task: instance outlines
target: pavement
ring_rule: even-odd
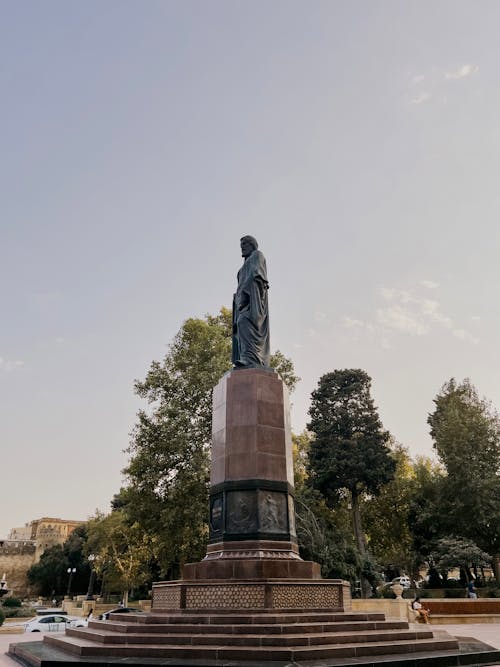
[[[437,631],[444,630],[453,636],[474,638],[487,644],[497,649],[500,649],[500,624],[494,623],[484,623],[480,624],[471,624],[441,625],[435,626],[432,629]],[[19,667],[19,663],[9,658],[6,654],[10,643],[18,643],[26,641],[31,642],[44,639],[42,633],[28,633],[18,634],[2,633],[0,636],[0,667]]]

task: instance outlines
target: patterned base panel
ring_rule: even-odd
[[[351,610],[350,587],[343,581],[310,583],[292,582],[282,583],[274,582],[188,583],[178,582],[161,582],[154,585],[152,611],[183,609],[189,610],[202,609],[336,609]]]

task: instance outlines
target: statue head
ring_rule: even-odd
[[[246,258],[255,250],[259,247],[256,239],[253,236],[247,235],[241,238],[240,241],[242,256]]]

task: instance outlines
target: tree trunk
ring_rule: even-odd
[[[128,601],[129,593],[128,589],[123,592],[123,596],[122,601],[124,607],[128,607]]]
[[[351,491],[351,499],[353,528],[355,539],[359,553],[363,562],[367,561],[367,546],[361,520],[359,501],[359,496],[355,491]],[[361,593],[363,598],[370,598],[372,593],[370,582],[362,575],[360,576],[361,584]]]
[[[496,582],[500,582],[500,555],[498,554],[494,556],[492,566],[494,575]]]

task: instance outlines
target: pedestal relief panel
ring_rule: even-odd
[[[226,494],[226,532],[229,534],[235,534],[256,533],[258,526],[257,499],[255,491],[228,491]]]

